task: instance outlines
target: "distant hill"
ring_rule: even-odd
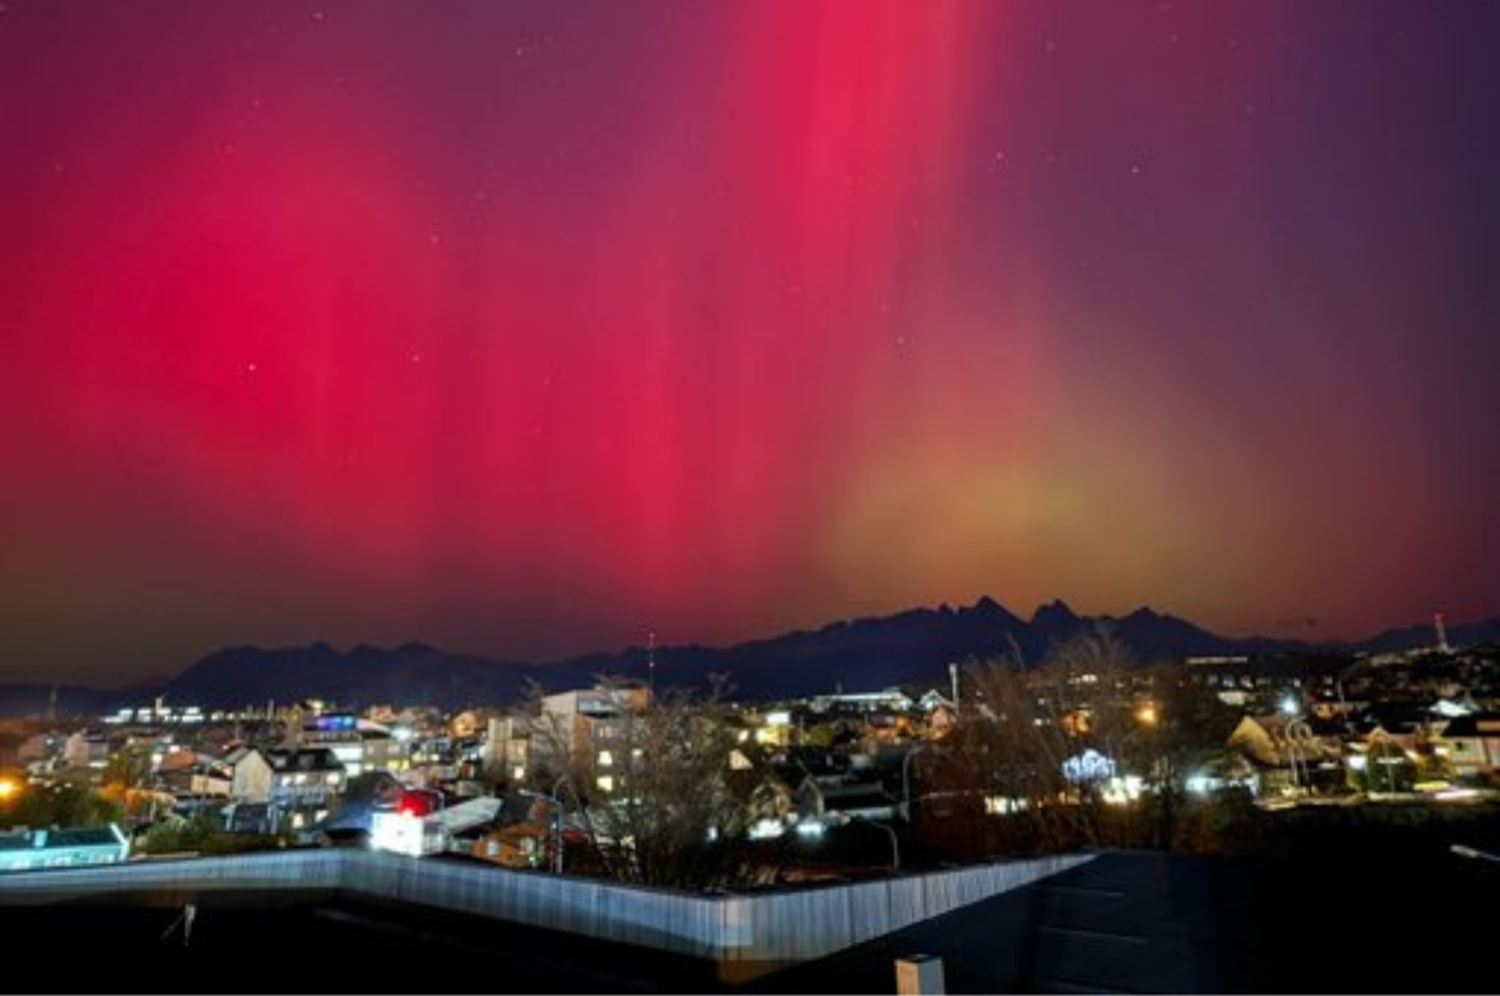
[[[1121,617],[1081,617],[1061,600],[1041,606],[1027,621],[990,599],[982,598],[970,606],[914,609],[889,616],[855,619],[724,648],[691,645],[656,648],[656,680],[665,685],[703,685],[713,673],[728,675],[737,698],[752,700],[800,696],[836,690],[870,690],[901,684],[945,685],[947,663],[1004,656],[1034,666],[1057,644],[1100,625],[1106,628],[1143,663],[1204,655],[1256,655],[1400,650],[1429,645],[1435,640],[1430,624],[1390,630],[1357,644],[1312,645],[1264,638],[1232,639],[1216,635],[1186,620],[1143,607]],[[177,676],[149,688],[139,683],[125,690],[105,691],[69,686],[59,689],[58,714],[97,713],[144,702],[159,692],[174,704],[195,703],[209,708],[238,707],[314,697],[358,707],[377,703],[428,704],[444,707],[515,701],[529,677],[551,692],[584,685],[601,673],[646,679],[649,655],[645,647],[591,654],[547,664],[532,664],[454,653],[415,643],[389,649],[360,645],[343,652],[325,643],[283,648],[230,647],[206,656]],[[0,715],[45,715],[50,685],[0,685]],[[1500,640],[1499,618],[1449,627],[1450,642],[1460,646]]]
[[[201,659],[161,689],[168,701],[216,707],[261,706],[272,700],[281,703],[310,698],[362,706],[381,703],[451,706],[467,702],[511,700],[519,693],[523,673],[536,669],[508,661],[453,653],[418,643],[387,649],[362,644],[342,652],[325,642],[307,646],[269,649],[250,646],[226,648]]]
[[[52,702],[53,685],[38,683],[0,683],[0,718],[25,717],[44,717],[54,712],[57,717],[94,716],[119,708],[119,692],[72,685],[56,685],[55,711]]]

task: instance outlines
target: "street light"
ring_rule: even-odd
[[[1465,845],[1459,844],[1453,844],[1449,846],[1451,852],[1459,856],[1472,859],[1500,862],[1500,856]]]

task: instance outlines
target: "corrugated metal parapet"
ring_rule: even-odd
[[[155,863],[130,863],[87,869],[7,874],[0,884],[0,902],[45,902],[104,892],[166,892],[183,896],[215,891],[282,889],[332,889],[471,914],[717,961],[723,978],[742,980],[797,962],[822,957],[1094,860],[1092,855],[1061,855],[904,876],[880,881],[767,894],[707,896],[633,887],[603,881],[365,851],[295,851]]]

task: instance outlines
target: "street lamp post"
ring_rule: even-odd
[[[925,749],[925,745],[917,745],[908,750],[901,763],[902,801],[901,815],[903,820],[910,825],[911,819],[910,767],[914,756]]]
[[[553,872],[560,875],[563,870],[564,826],[564,818],[565,814],[560,794],[561,787],[566,783],[571,786],[572,782],[568,775],[564,774],[555,781],[549,796],[553,804],[554,820],[554,841]],[[573,792],[577,795],[575,787]]]
[[[1313,736],[1310,728],[1306,721],[1296,717],[1287,724],[1285,732],[1294,790],[1294,794],[1300,794],[1303,787],[1302,782],[1307,781],[1306,789],[1310,795],[1312,790],[1311,772],[1308,768],[1308,755],[1311,751]],[[1298,771],[1299,762],[1302,768],[1301,777]]]

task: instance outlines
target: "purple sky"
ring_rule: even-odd
[[[614,2],[3,0],[0,35],[0,676],[105,682],[176,669],[223,643],[423,642],[533,660],[645,641],[725,643],[842,617],[991,595],[1020,613],[1059,595],[1086,613],[1123,613],[1144,602],[1226,633],[1350,638],[1445,611],[1457,621],[1500,610],[1500,278],[1500,4],[1449,0],[1254,0],[1250,2]]]

